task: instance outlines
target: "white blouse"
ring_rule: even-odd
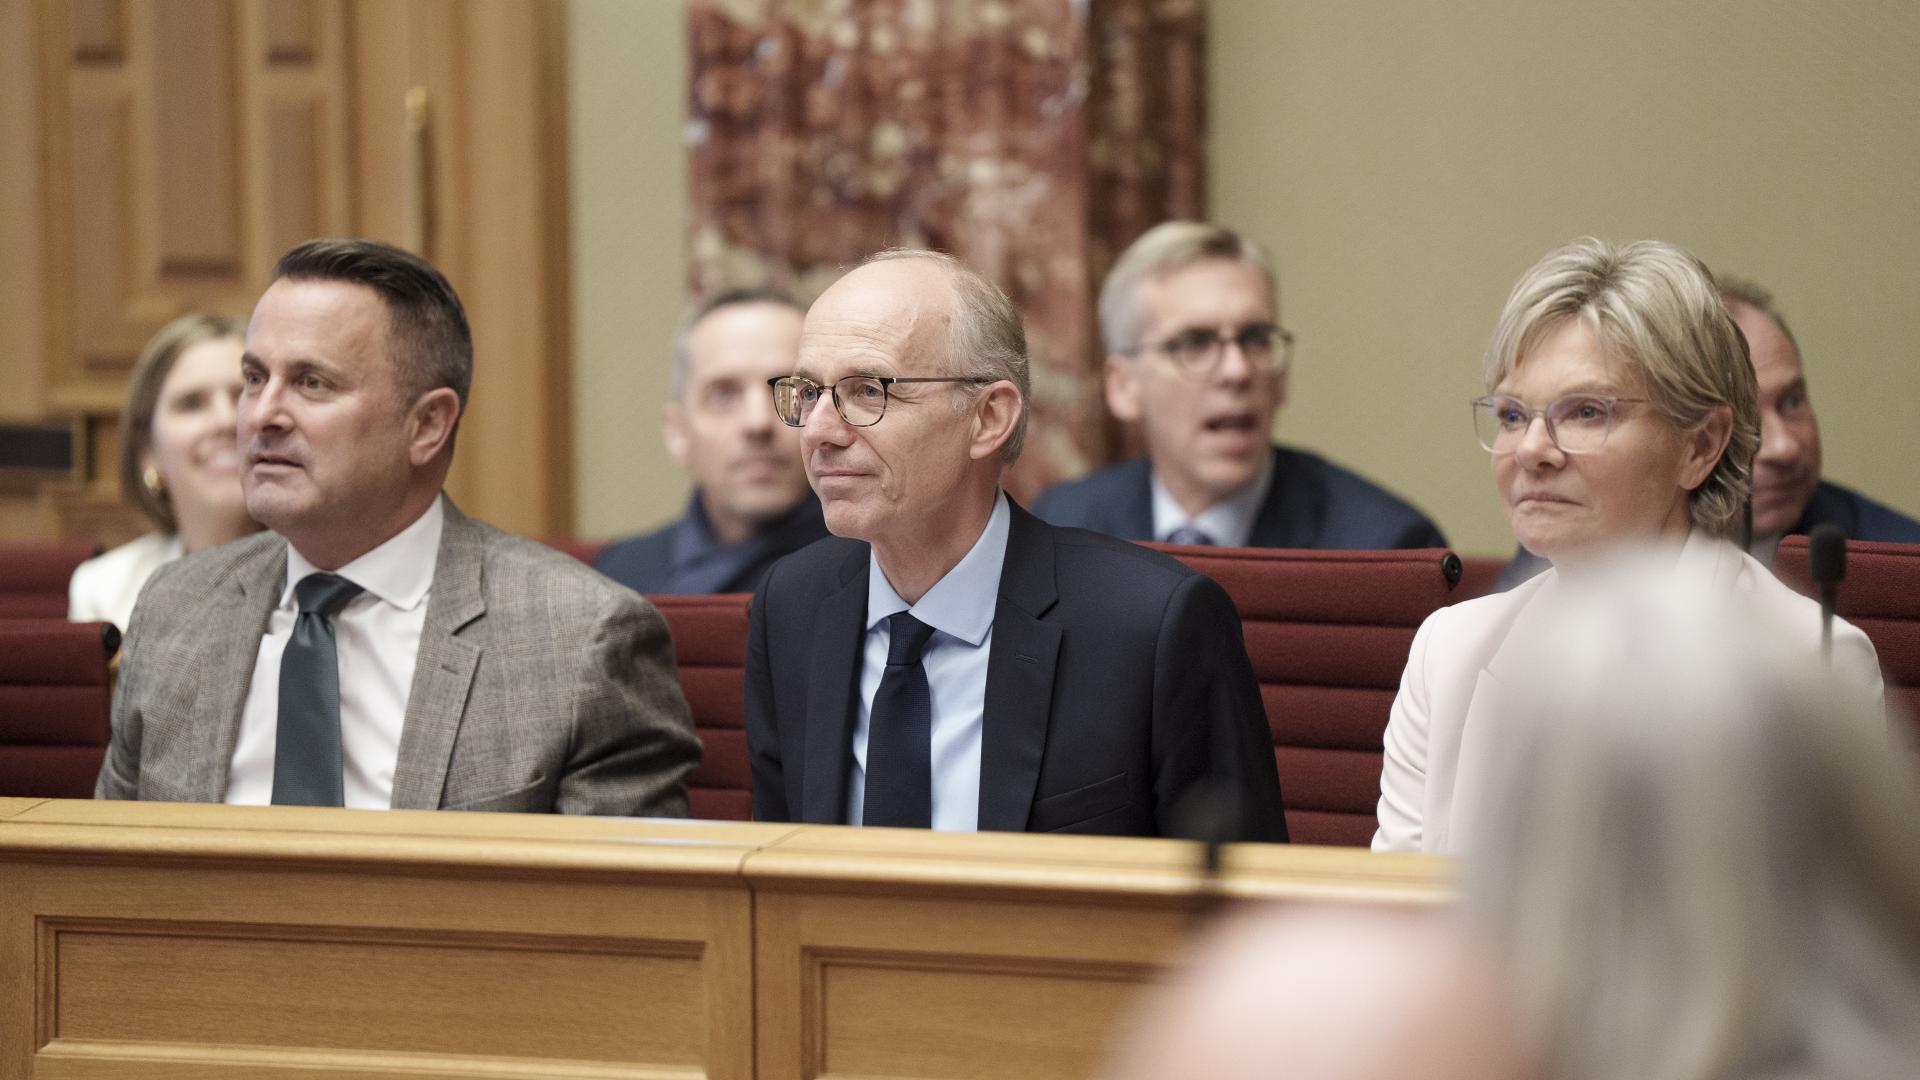
[[[178,536],[150,533],[87,561],[76,568],[69,582],[70,621],[109,621],[123,631],[127,628],[140,590],[155,570],[183,555],[183,544]]]

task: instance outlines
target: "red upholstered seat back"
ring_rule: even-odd
[[[68,611],[68,585],[74,568],[98,552],[92,541],[79,540],[44,544],[0,544],[0,618],[64,618]]]
[[[1887,700],[1901,704],[1920,735],[1920,545],[1847,541],[1845,575],[1836,592],[1836,613],[1865,632],[1875,647],[1885,677]],[[1791,587],[1813,598],[1818,595],[1810,577],[1808,543],[1806,536],[1788,536],[1781,543],[1776,561],[1776,574]]]
[[[748,820],[751,816],[751,777],[744,726],[744,666],[748,628],[749,593],[707,596],[657,595],[647,597],[665,617],[672,631],[680,678],[704,751],[703,762],[689,779],[690,816],[703,819]]]
[[[1462,557],[1462,574],[1461,579],[1448,598],[1448,603],[1458,603],[1493,593],[1508,560],[1502,557],[1483,557]]]
[[[1260,684],[1274,743],[1291,839],[1296,843],[1365,846],[1374,832],[1383,756],[1383,734],[1415,631],[1427,615],[1446,603],[1461,570],[1458,558],[1443,549],[1358,551],[1207,548],[1151,545],[1168,552],[1222,584],[1239,609],[1249,656]]]
[[[108,664],[119,643],[119,632],[107,623],[69,623],[61,619],[0,619],[0,796],[91,798],[110,735],[111,683]]]

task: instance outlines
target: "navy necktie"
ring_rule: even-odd
[[[866,760],[863,824],[871,826],[931,827],[931,696],[921,656],[933,629],[904,611],[889,617],[889,654],[885,671],[871,707]]]
[[[314,573],[298,582],[295,590],[300,610],[282,657],[272,802],[278,805],[343,806],[343,786],[339,677],[334,616],[363,590],[353,582],[330,573]]]
[[[1207,533],[1200,529],[1190,525],[1183,525],[1172,530],[1168,535],[1166,542],[1179,545],[1213,546],[1216,541]]]

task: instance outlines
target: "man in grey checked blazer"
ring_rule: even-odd
[[[297,575],[339,573],[363,588],[340,610],[336,758],[321,763],[348,806],[685,816],[685,777],[700,758],[663,619],[644,599],[564,555],[466,518],[441,494],[471,373],[471,347],[465,316],[445,277],[414,255],[371,242],[330,240],[305,243],[283,258],[250,326],[238,415],[241,477],[250,512],[272,531],[190,556],[158,572],[142,593],[128,631],[114,704],[112,741],[96,787],[97,797],[178,801],[283,802],[280,770],[312,762],[275,762],[276,732],[286,736],[287,696],[309,685],[293,675],[289,628],[314,616],[294,613]]]

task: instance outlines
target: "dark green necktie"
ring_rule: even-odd
[[[314,573],[296,583],[299,613],[282,657],[272,803],[283,805],[343,806],[343,786],[339,677],[334,616],[364,590],[353,582],[330,573]]]

